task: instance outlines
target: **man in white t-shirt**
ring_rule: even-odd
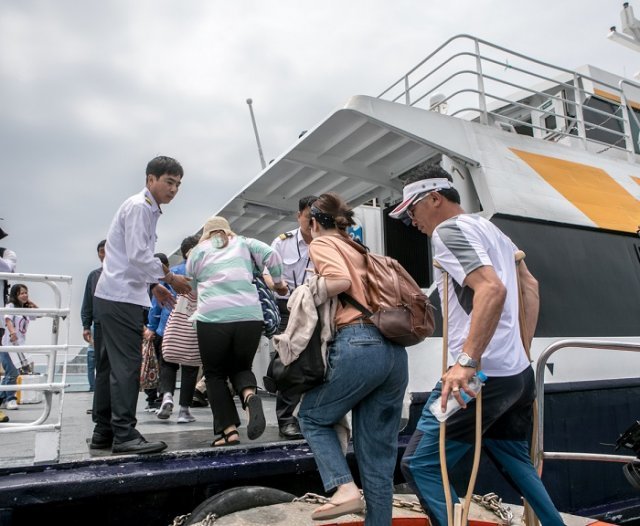
[[[447,525],[447,512],[439,456],[439,423],[428,407],[441,395],[443,410],[450,393],[456,398],[463,409],[447,418],[447,462],[450,469],[474,446],[475,411],[468,409],[460,394],[462,390],[474,396],[468,384],[480,367],[488,377],[483,388],[483,445],[494,462],[505,472],[531,505],[543,525],[559,525],[564,524],[530,461],[528,440],[532,427],[532,410],[535,397],[534,374],[522,343],[518,319],[518,272],[521,280],[529,343],[534,333],[539,311],[538,283],[522,261],[516,268],[514,256],[517,248],[509,238],[490,222],[478,215],[466,214],[460,204],[460,197],[449,174],[439,166],[430,166],[405,183],[402,202],[390,213],[391,217],[409,222],[431,238],[434,259],[448,275],[448,369],[431,393],[402,460],[402,472],[418,496],[433,525]],[[444,286],[443,271],[434,266],[434,276],[442,299]],[[452,488],[453,503],[459,501]]]

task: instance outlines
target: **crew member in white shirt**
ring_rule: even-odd
[[[141,192],[130,197],[118,209],[108,231],[105,257],[102,272],[95,291],[94,308],[101,322],[102,334],[96,370],[93,416],[95,428],[89,445],[90,449],[112,449],[113,453],[156,453],[168,447],[164,442],[147,442],[136,429],[136,410],[141,362],[141,349],[144,321],[144,309],[150,307],[149,288],[161,304],[173,304],[174,298],[166,288],[157,282],[161,280],[171,285],[177,293],[184,294],[190,291],[188,280],[183,276],[175,275],[154,256],[156,239],[156,224],[162,212],[160,206],[171,202],[177,193],[183,176],[183,168],[174,158],[161,156],[150,160],[146,170],[146,186]]]
[[[311,241],[310,224],[310,206],[317,200],[317,196],[307,196],[299,199],[299,209],[297,216],[299,227],[280,235],[273,241],[271,246],[281,257],[283,261],[283,270],[282,279],[287,283],[289,292],[283,296],[276,294],[278,304],[282,319],[279,331],[284,332],[287,325],[289,314],[287,307],[287,302],[292,290],[304,283],[308,276],[308,272],[314,268],[310,260],[308,250],[308,246]],[[299,395],[287,397],[278,392],[276,403],[276,411],[280,436],[288,440],[303,439],[296,417],[292,414],[301,399]]]

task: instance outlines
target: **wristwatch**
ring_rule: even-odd
[[[456,363],[463,367],[467,367],[476,369],[478,366],[478,362],[470,357],[467,353],[461,352],[456,359]]]

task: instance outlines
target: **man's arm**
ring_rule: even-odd
[[[506,288],[491,266],[482,266],[467,275],[464,284],[474,291],[470,329],[462,350],[474,359],[479,360],[494,334],[499,321],[506,297]],[[468,382],[476,372],[474,368],[464,367],[456,364],[443,375],[442,382],[442,401],[444,410],[449,395],[454,388],[466,390],[469,395],[476,396],[467,387]],[[467,407],[458,392],[454,391],[454,395],[462,407]]]
[[[0,272],[14,272],[16,265],[17,261],[17,257],[15,253],[11,250],[5,248],[1,258],[0,259]]]
[[[83,327],[83,338],[87,343],[91,343],[91,326],[93,322],[93,295],[94,291],[92,285],[92,280],[93,272],[88,275],[86,283],[81,310],[81,319]]]
[[[538,282],[528,269],[524,261],[520,261],[517,268],[523,300],[522,304],[524,312],[526,334],[522,335],[526,348],[529,349],[531,345],[537,324],[539,313],[540,302],[539,297],[539,287]]]

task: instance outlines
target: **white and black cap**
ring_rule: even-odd
[[[433,178],[429,179],[425,179],[406,185],[403,190],[403,201],[388,214],[391,218],[403,220],[406,217],[408,208],[420,197],[427,193],[444,189],[454,188],[453,184],[447,178]]]

